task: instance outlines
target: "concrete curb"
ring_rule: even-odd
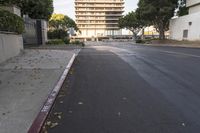
[[[77,55],[75,54],[73,54],[72,59],[71,57],[70,61],[66,67],[63,73],[58,81],[56,85],[48,96],[48,97],[40,111],[32,124],[28,131],[28,133],[39,133],[49,113],[59,92],[63,84],[65,79],[66,79],[66,75],[67,76],[70,69]]]

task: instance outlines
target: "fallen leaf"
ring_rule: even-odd
[[[58,118],[61,119],[63,117],[60,115],[58,115]]]
[[[58,125],[57,121],[56,123],[52,123],[50,127],[51,128],[53,128],[57,126]]]
[[[52,125],[51,124],[51,121],[47,121],[46,124],[48,126]]]
[[[121,116],[121,112],[118,112],[118,116]]]
[[[61,112],[55,112],[54,115],[61,115],[63,113]]]
[[[77,103],[80,105],[81,105],[84,103],[82,102]]]
[[[72,113],[71,109],[70,111],[67,112]]]
[[[185,123],[181,123],[183,124],[181,125],[185,127],[186,126]]]

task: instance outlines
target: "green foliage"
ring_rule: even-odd
[[[1,3],[0,4],[3,5],[17,5],[21,4],[22,0],[1,0]]]
[[[53,30],[49,30],[48,33],[48,38],[51,39],[65,39],[63,38],[68,37],[68,35],[67,31],[66,31],[62,29],[57,29]]]
[[[145,43],[145,41],[141,39],[136,39],[136,43]]]
[[[128,29],[133,32],[134,37],[136,38],[137,33],[142,29],[144,25],[143,21],[142,21],[137,17],[136,13],[132,11],[133,12],[130,12],[126,15],[119,19],[118,24],[118,25],[120,28],[124,28]]]
[[[180,7],[178,13],[179,16],[183,16],[188,14],[189,12],[189,8],[185,6],[184,7]]]
[[[65,44],[70,44],[70,39],[67,37],[66,36],[63,40]]]
[[[62,14],[53,14],[50,20],[49,21],[49,28],[50,30],[48,32],[48,38],[51,39],[61,39],[66,43],[64,44],[68,44],[70,43],[70,39],[68,37],[68,28],[74,27],[73,28],[77,30],[78,30],[76,23],[70,18],[69,17]]]
[[[85,43],[78,40],[74,40],[76,41],[72,41],[70,44],[76,45],[80,45],[84,47],[85,45]]]
[[[61,45],[66,43],[61,39],[52,39],[48,41],[47,44],[48,45]]]
[[[148,22],[146,21],[150,22],[150,24],[154,25],[157,30],[158,31],[160,35],[160,39],[164,39],[165,37],[164,33],[165,33],[166,29],[167,31],[169,27],[169,21],[172,16],[173,18],[174,12],[174,11],[177,7],[177,0],[139,0],[138,7],[137,11],[136,11],[140,17],[141,18],[145,21]]]
[[[78,40],[74,40],[76,41],[72,41],[71,44],[77,44],[78,45],[82,43]]]
[[[29,16],[34,19],[43,19],[47,20],[50,19],[51,16],[53,12],[53,0],[27,0],[29,1],[25,0],[21,0],[23,1],[21,6],[22,12],[22,13],[26,14],[27,12]]]
[[[69,29],[67,28],[71,28],[73,27],[77,32],[78,28],[74,20],[67,16],[62,14],[53,14],[50,20],[49,21],[49,28],[52,29],[62,29],[67,31]]]
[[[136,13],[132,11],[133,12],[130,12],[126,15],[123,17],[119,19],[119,27],[122,28],[126,28],[130,30],[132,30],[143,27],[143,23],[137,18]]]
[[[0,10],[0,29],[1,31],[14,32],[18,34],[19,34],[23,33],[24,29],[24,23],[22,18],[16,15],[4,10]]]
[[[20,7],[22,11],[22,14],[28,14],[29,16],[30,17],[34,19],[43,19],[48,20],[51,16],[51,15],[53,12],[53,0],[2,0],[1,4],[6,5],[16,5]]]
[[[179,0],[178,2],[179,6],[178,4],[179,9],[178,12],[178,16],[183,16],[188,14],[189,13],[189,9],[190,8],[186,7],[186,0]]]

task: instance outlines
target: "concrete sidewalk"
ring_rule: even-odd
[[[48,95],[54,87],[71,58],[76,50],[65,51],[63,50],[25,50],[22,54],[5,62],[0,65],[0,133],[26,133],[40,110]]]

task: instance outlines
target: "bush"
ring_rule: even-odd
[[[71,42],[71,44],[78,45],[80,45],[84,47],[85,46],[84,42],[80,42],[79,40],[74,40],[76,41]]]
[[[85,43],[83,42],[81,42],[82,47],[86,46],[85,45]]]
[[[20,5],[22,2],[18,0],[1,0],[1,5]]]
[[[49,41],[46,43],[49,45],[56,45],[65,44],[65,42],[61,39],[53,39]]]
[[[24,22],[22,18],[14,14],[9,12],[10,11],[2,10],[0,8],[0,31],[13,32],[17,33],[18,34],[22,34],[24,31]]]
[[[62,29],[57,29],[59,30],[52,30],[48,31],[48,38],[51,39],[63,39],[67,37],[68,37],[68,35],[67,31],[66,31]]]
[[[70,39],[67,37],[66,36],[63,40],[65,44],[70,44]]]
[[[141,39],[136,39],[136,43],[145,43],[145,41]]]
[[[73,41],[70,43],[73,44],[79,45],[81,42],[77,40]]]

